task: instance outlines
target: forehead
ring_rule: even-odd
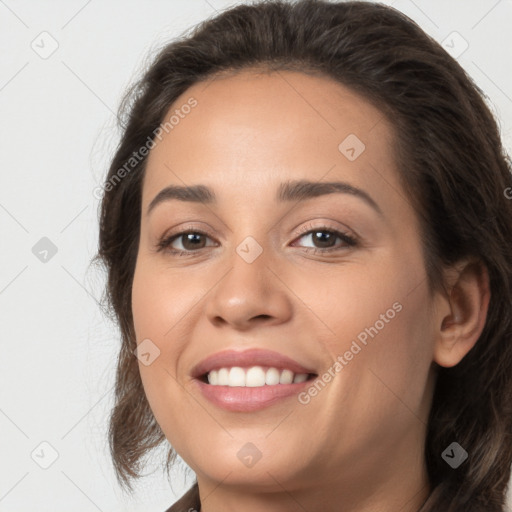
[[[282,181],[300,179],[333,181],[339,178],[368,189],[382,187],[384,179],[398,188],[392,153],[393,137],[392,127],[382,113],[363,97],[331,79],[292,71],[265,72],[246,70],[236,74],[222,75],[193,85],[182,94],[169,109],[164,120],[173,120],[149,154],[143,192],[143,204],[147,204],[164,186],[203,183],[227,191],[261,190],[263,184],[273,187]]]

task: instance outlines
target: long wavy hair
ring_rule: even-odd
[[[490,278],[491,300],[484,330],[473,349],[454,368],[439,367],[428,425],[425,454],[432,491],[421,512],[503,512],[512,459],[512,188],[511,161],[501,143],[499,129],[482,92],[454,58],[403,13],[383,5],[357,1],[337,3],[311,0],[288,2],[276,0],[236,6],[205,21],[160,49],[139,80],[128,90],[120,106],[119,122],[123,134],[108,171],[100,206],[99,250],[95,258],[108,273],[102,302],[120,329],[121,343],[117,364],[115,402],[109,421],[109,446],[118,481],[126,492],[133,492],[132,481],[140,477],[146,455],[166,440],[146,400],[134,352],[136,344],[131,306],[131,292],[140,234],[141,188],[147,156],[140,157],[139,149],[154,140],[170,106],[190,86],[224,72],[233,73],[251,67],[312,73],[332,79],[365,97],[388,118],[395,132],[394,152],[400,180],[421,221],[421,238],[430,290],[444,290],[442,268],[470,256],[485,264]],[[440,456],[455,439],[470,455],[455,471]],[[170,447],[164,467],[169,470],[177,455]]]

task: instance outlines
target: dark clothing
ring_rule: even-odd
[[[198,486],[197,481],[184,495],[169,508],[164,512],[200,512],[201,508]]]

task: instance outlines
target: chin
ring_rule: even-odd
[[[299,462],[296,445],[287,450],[266,441],[264,435],[252,442],[247,440],[251,436],[245,436],[243,441],[238,439],[230,439],[225,443],[213,443],[210,449],[202,447],[197,454],[190,453],[190,458],[184,454],[183,458],[198,475],[202,475],[209,480],[239,486],[252,489],[256,488],[261,492],[268,492],[275,491],[276,481],[289,485],[300,480],[300,474],[310,474],[305,467],[290,464],[290,460]]]

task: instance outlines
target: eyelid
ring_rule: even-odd
[[[165,231],[164,234],[159,237],[159,240],[163,240],[180,235],[191,232],[200,233],[205,235],[211,238],[215,238],[212,231],[209,227],[199,227],[191,222],[180,225],[178,228],[174,227]]]
[[[355,239],[359,239],[359,236],[352,230],[345,226],[339,227],[329,225],[327,221],[323,220],[319,220],[320,225],[314,225],[309,221],[297,231],[295,236],[299,236],[310,232],[316,230],[326,230],[340,232]]]

